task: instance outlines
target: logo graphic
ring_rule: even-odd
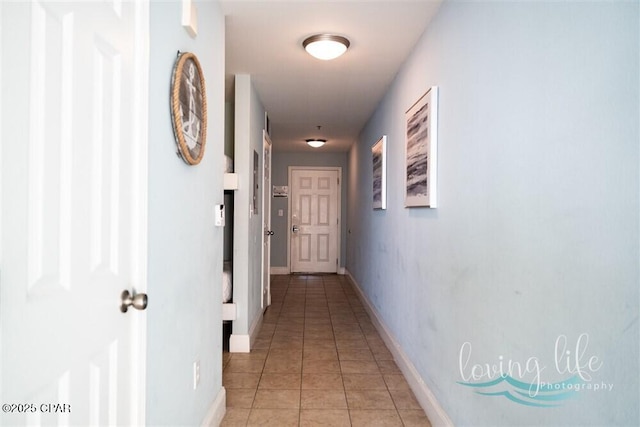
[[[521,405],[536,407],[553,407],[561,405],[567,400],[577,397],[581,391],[611,391],[614,384],[594,382],[591,374],[597,371],[603,366],[598,356],[586,356],[589,338],[588,334],[584,333],[578,337],[573,351],[568,349],[566,335],[559,335],[555,342],[554,358],[556,375],[564,380],[549,382],[542,380],[542,373],[547,367],[543,365],[538,357],[532,356],[522,362],[506,359],[500,354],[496,363],[471,364],[472,346],[471,342],[466,342],[461,346],[459,354],[459,368],[462,381],[457,381],[458,384],[474,389],[476,394],[492,397],[502,397]]]
[[[561,401],[572,398],[576,396],[577,389],[576,385],[585,384],[575,375],[568,380],[552,384],[541,384],[540,389],[533,393],[532,390],[538,389],[538,384],[519,381],[508,375],[504,377],[500,376],[496,380],[479,383],[458,382],[458,384],[470,387],[485,389],[492,389],[497,391],[476,391],[477,394],[488,396],[503,396],[513,402],[528,406],[544,407],[559,406]],[[558,393],[558,389],[563,390]]]

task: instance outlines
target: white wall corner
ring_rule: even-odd
[[[453,423],[437,400],[435,396],[421,377],[415,367],[404,352],[374,307],[370,302],[355,279],[348,270],[346,274],[350,279],[354,286],[359,298],[363,304],[379,334],[393,355],[396,363],[404,375],[416,398],[425,412],[432,426],[454,427]]]
[[[220,425],[223,419],[226,412],[226,389],[222,386],[216,397],[212,403],[200,427],[216,427]]]

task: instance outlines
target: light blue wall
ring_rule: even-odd
[[[639,314],[639,12],[637,2],[445,2],[360,136],[349,157],[349,231],[347,266],[432,392],[456,425],[640,425],[638,408]],[[501,396],[483,396],[460,384],[459,354],[463,342],[472,343],[471,365],[525,360],[536,356],[543,366],[542,381],[566,380],[554,367],[556,337],[566,334],[572,348],[582,332],[590,337],[582,362],[595,355],[603,363],[590,384],[614,384],[611,391],[583,391],[557,408],[535,408],[514,403]],[[404,112],[433,84],[440,87],[438,182],[438,209],[403,208]],[[371,211],[371,145],[383,134],[388,135],[388,210]]]
[[[252,83],[250,75],[235,75],[235,146],[234,171],[239,175],[239,189],[234,192],[234,246],[233,250],[234,270],[233,298],[238,310],[238,317],[233,323],[233,335],[247,335],[255,321],[262,315],[261,303],[262,221],[262,212],[260,207],[257,215],[251,213],[253,194],[253,174],[254,152],[259,155],[257,201],[261,204],[262,184],[262,157],[264,118],[265,111]]]
[[[221,370],[222,345],[221,326],[222,229],[214,226],[213,207],[223,201],[222,169],[223,165],[224,89],[224,17],[217,2],[196,2],[200,24],[197,39],[190,38],[180,24],[181,1],[150,2],[149,167],[149,226],[147,382],[147,425],[200,425],[222,385]],[[208,108],[208,124],[207,143],[203,159],[198,166],[188,166],[178,157],[170,120],[169,93],[172,71],[178,50],[196,53],[201,63],[206,81]],[[200,386],[193,391],[193,361],[200,359]]]
[[[280,152],[274,151],[272,158],[272,184],[277,186],[288,185],[288,166],[308,166],[341,167],[343,178],[341,182],[342,211],[341,216],[342,220],[341,227],[341,243],[340,266],[344,268],[346,261],[346,244],[347,186],[344,181],[348,175],[347,160],[347,153],[337,153],[333,152],[325,153],[287,152]],[[271,227],[274,232],[271,242],[271,266],[286,267],[287,263],[288,243],[287,239],[288,213],[288,198],[272,198],[271,215]],[[278,213],[279,209],[283,209],[283,216],[279,218]]]

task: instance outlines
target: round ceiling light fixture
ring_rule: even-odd
[[[306,143],[310,146],[314,148],[318,148],[322,146],[326,143],[326,139],[306,139]]]
[[[329,34],[316,34],[305,39],[302,44],[304,48],[308,53],[316,58],[323,60],[329,60],[334,59],[344,54],[350,45],[349,39],[341,36]]]

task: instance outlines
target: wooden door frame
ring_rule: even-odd
[[[337,171],[339,182],[337,190],[337,207],[338,231],[336,241],[336,247],[338,262],[336,269],[336,273],[340,274],[342,265],[340,265],[341,255],[342,216],[341,218],[342,188],[343,180],[342,167],[336,166],[288,166],[288,182],[287,184],[290,191],[288,199],[287,232],[287,268],[290,274],[292,272],[291,265],[291,217],[293,193],[292,180],[292,172],[295,170],[307,170],[330,171]]]
[[[264,228],[265,220],[264,216],[268,216],[268,229],[271,230],[271,191],[267,187],[265,183],[265,176],[264,172],[266,167],[265,151],[267,146],[269,147],[269,186],[271,186],[272,174],[271,166],[272,167],[273,146],[269,134],[263,129],[263,147],[262,156],[263,160],[262,177],[262,215],[263,213],[262,224],[263,234],[262,238],[261,259],[261,305],[264,312],[271,303],[271,298],[270,285],[266,288],[267,294],[267,305],[264,304],[265,298],[265,269],[267,269],[270,275],[270,267],[271,260],[270,249],[271,243],[270,241],[271,237],[264,234]],[[268,262],[264,263],[265,255],[265,242],[269,240],[269,247]],[[269,199],[265,199],[265,195],[268,191]],[[268,203],[268,209],[264,206]]]

